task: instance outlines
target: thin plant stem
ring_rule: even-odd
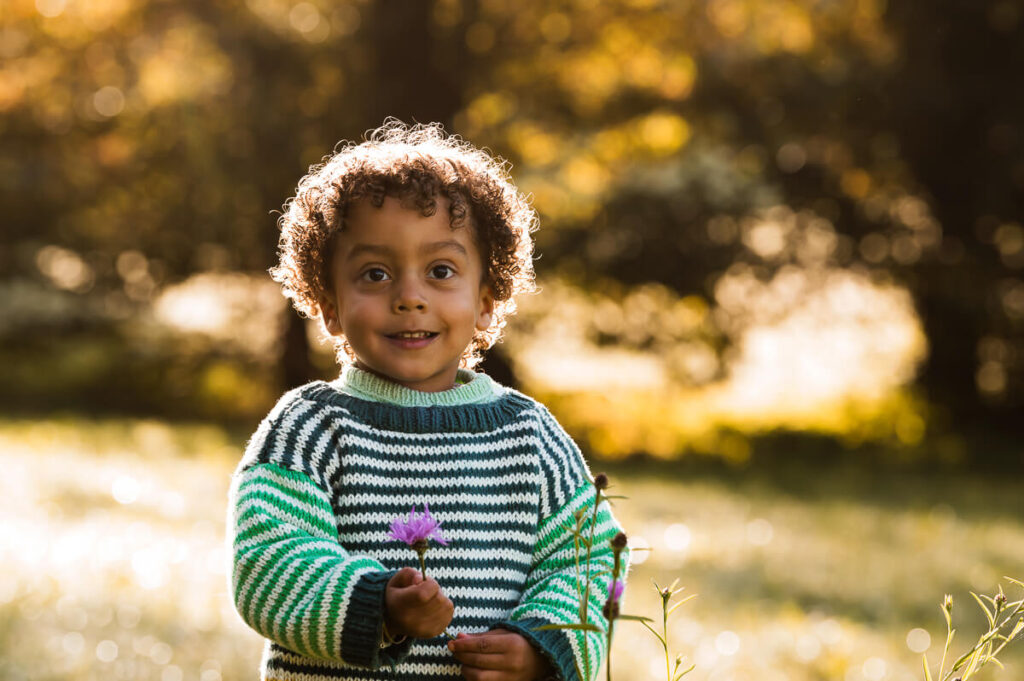
[[[606,681],[611,681],[612,677],[611,672],[612,635],[614,624],[614,617],[608,621],[607,644],[606,669]]]
[[[668,641],[667,616],[668,618],[668,599],[663,599],[663,637],[662,641],[665,652],[666,666],[666,675],[667,681],[672,681],[672,676],[670,666],[670,659]]]
[[[580,518],[576,518],[576,527],[574,533],[574,550],[575,572],[575,585],[578,596],[581,596],[580,579],[580,547],[579,542],[582,523]]]
[[[958,661],[967,659],[972,655],[979,651],[982,647],[991,642],[1008,623],[1022,610],[1019,606],[1017,609],[1001,622],[994,624],[987,633],[984,634],[972,648],[962,655]],[[965,674],[964,679],[969,678],[998,653],[1009,641],[1005,641],[995,653],[990,653],[984,661],[968,674]],[[940,669],[940,678],[945,681],[954,675],[958,670],[954,662],[954,668],[949,671],[944,678],[941,674],[941,666]],[[944,651],[943,660],[945,657],[945,649]]]
[[[585,565],[586,573],[585,587],[583,597],[582,614],[581,621],[584,625],[589,623],[588,616],[588,612],[591,578],[591,553],[598,509],[601,499],[601,489],[597,488],[590,527],[590,533],[587,545],[587,549]],[[587,671],[589,677],[589,664],[590,660],[589,649],[589,638],[588,634],[585,630],[583,633],[584,649],[584,659],[588,668]]]
[[[946,644],[944,647],[939,669],[938,679],[944,679],[943,672],[945,664],[947,652],[949,647],[951,632],[952,634],[951,623],[947,616],[947,633]]]
[[[425,582],[427,578],[425,570],[425,552],[421,552],[417,552],[421,569],[421,574]],[[443,633],[451,640],[455,640],[457,637],[449,632],[446,627]]]

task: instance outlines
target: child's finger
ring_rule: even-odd
[[[482,669],[478,667],[463,665],[462,670],[463,677],[469,681],[506,681],[510,678],[508,673],[503,670]]]
[[[422,582],[422,577],[420,572],[413,568],[406,567],[399,570],[392,578],[389,582],[389,586],[396,588],[402,588],[415,585]]]
[[[493,653],[489,654],[469,652],[454,653],[455,658],[462,664],[482,669],[501,670],[508,670],[510,666],[506,655],[502,653]]]
[[[416,585],[415,590],[416,596],[420,603],[424,604],[435,598],[440,592],[440,585],[432,578],[428,578],[426,581]]]
[[[502,654],[508,651],[512,643],[510,637],[500,634],[489,633],[465,635],[461,633],[456,639],[448,642],[449,650],[457,654],[463,653],[486,654]]]

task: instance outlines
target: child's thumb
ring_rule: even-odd
[[[393,587],[400,588],[416,585],[422,581],[422,577],[419,571],[414,568],[406,567],[401,569],[395,574],[390,583]]]

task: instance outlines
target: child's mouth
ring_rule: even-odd
[[[421,331],[413,331],[411,332],[400,332],[392,334],[388,334],[388,337],[399,340],[419,340],[433,337],[439,334],[435,332]]]
[[[418,331],[400,332],[386,335],[387,338],[400,347],[404,349],[415,349],[423,347],[429,344],[434,338],[438,336],[438,332]]]

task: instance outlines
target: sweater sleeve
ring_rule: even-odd
[[[262,636],[306,657],[344,662],[354,666],[377,669],[386,664],[392,666],[409,655],[410,640],[381,650],[385,587],[394,573],[369,556],[350,554],[339,542],[329,494],[305,472],[288,467],[273,459],[274,445],[293,424],[286,419],[273,423],[264,422],[251,442],[244,461],[232,482],[228,525],[232,560],[230,588],[235,607],[244,621]],[[295,462],[306,458],[294,455]]]
[[[577,446],[547,411],[542,409],[539,425],[541,464],[545,480],[541,496],[542,517],[531,559],[531,567],[521,599],[507,620],[495,625],[521,634],[550,661],[558,677],[564,681],[577,678],[577,668],[584,674],[584,681],[595,678],[607,652],[607,622],[602,611],[608,596],[613,558],[610,541],[621,529],[606,501],[602,501],[594,518],[595,490],[592,477]],[[590,538],[591,518],[595,519],[590,564],[591,580],[588,601],[587,620],[601,629],[600,633],[575,630],[537,630],[545,624],[567,624],[580,622],[579,610],[586,584],[586,547],[580,542],[578,567],[574,530],[576,513],[582,511],[587,519],[583,527],[583,537]],[[620,579],[625,580],[629,557],[627,549],[621,555]]]

